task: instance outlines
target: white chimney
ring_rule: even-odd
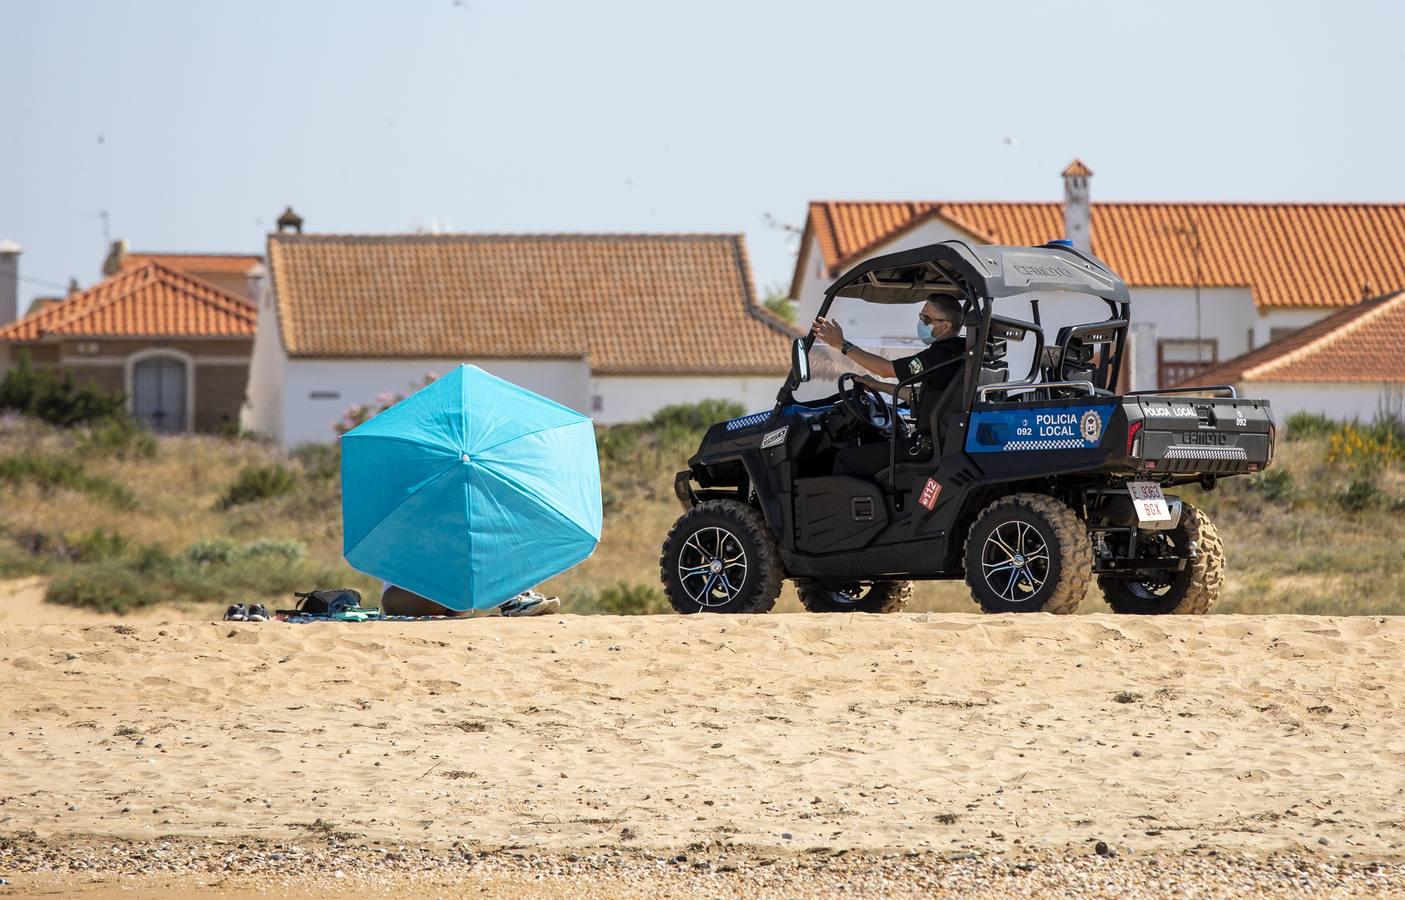
[[[1086,253],[1091,253],[1091,219],[1089,182],[1093,172],[1080,160],[1074,159],[1061,174],[1064,180],[1064,199],[1065,239],[1069,240],[1075,248]]]
[[[8,324],[17,320],[19,312],[19,278],[18,273],[19,259],[22,249],[19,244],[11,240],[0,240],[0,325]]]

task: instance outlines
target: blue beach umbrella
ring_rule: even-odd
[[[345,559],[354,567],[456,610],[489,609],[589,557],[600,539],[602,520],[599,468],[592,423],[579,413],[469,365],[463,365],[341,437],[342,503]]]

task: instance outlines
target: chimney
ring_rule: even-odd
[[[289,205],[278,218],[276,222],[277,228],[280,233],[290,230],[301,235],[303,228],[303,218],[293,211]]]
[[[1064,202],[1065,238],[1071,242],[1074,248],[1086,253],[1091,253],[1091,221],[1089,180],[1094,173],[1079,159],[1074,159],[1061,174],[1064,180]]]
[[[117,274],[121,271],[129,247],[125,240],[119,239],[111,243],[110,250],[102,266],[102,273],[106,276],[111,276]]]
[[[19,289],[18,284],[19,257],[22,251],[20,245],[10,240],[0,240],[0,325],[8,324],[17,320],[18,314]]]

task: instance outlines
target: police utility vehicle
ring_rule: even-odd
[[[898,383],[904,388],[930,379],[942,392],[924,420],[846,372],[829,398],[801,402],[794,394],[809,378],[813,335],[794,341],[790,372],[772,410],[713,425],[674,486],[685,511],[664,541],[660,573],[670,603],[680,612],[758,613],[772,609],[784,578],[792,579],[807,610],[893,612],[906,604],[914,580],[965,579],[976,602],[987,612],[1073,612],[1094,579],[1116,613],[1205,613],[1222,589],[1224,546],[1206,514],[1168,491],[1192,483],[1210,490],[1221,477],[1259,472],[1272,461],[1276,430],[1267,401],[1238,398],[1233,386],[1116,393],[1125,360],[1131,311],[1126,284],[1100,260],[1057,242],[1038,248],[986,246],[949,241],[875,258],[854,267],[828,288],[818,313],[825,317],[838,296],[885,304],[915,304],[938,293],[962,303],[966,352],[951,362],[952,372],[920,371]],[[1074,294],[1106,311],[1106,319],[1059,328],[1051,343],[1040,327],[1040,307]],[[890,463],[871,478],[835,473],[834,458],[842,448],[886,441]],[[1012,379],[1007,354],[1012,343],[1028,347],[1029,368]],[[926,449],[919,460],[899,447]],[[1001,314],[1016,307],[1029,318]]]

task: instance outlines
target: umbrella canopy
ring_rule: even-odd
[[[352,566],[456,610],[489,609],[590,556],[598,542],[602,524],[599,469],[592,423],[579,413],[469,365],[463,365],[341,437],[342,501],[345,557]]]

